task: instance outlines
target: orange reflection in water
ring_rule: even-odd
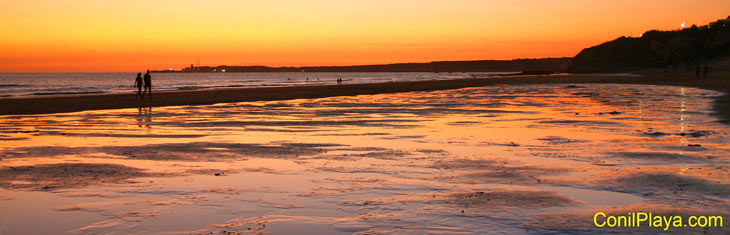
[[[529,225],[538,232],[558,232],[586,226],[575,215],[604,209],[677,207],[701,215],[727,211],[728,173],[728,127],[717,123],[710,115],[710,99],[717,92],[677,87],[604,85],[552,86],[500,86],[440,91],[208,105],[108,110],[46,115],[7,116],[2,119],[2,158],[0,171],[0,204],[4,209],[0,216],[8,225],[0,226],[0,232],[13,233],[30,229],[35,233],[99,233],[117,231],[153,233],[174,232],[197,233],[229,231],[260,231],[280,233],[309,229],[318,233],[387,232],[453,232],[524,231],[524,220],[549,214],[554,217],[579,222],[551,225],[536,223]],[[14,216],[24,210],[46,216],[30,221]],[[69,223],[44,226],[31,226],[63,217],[71,218]],[[28,206],[34,201],[44,201],[40,205]],[[495,222],[484,225],[485,217]]]

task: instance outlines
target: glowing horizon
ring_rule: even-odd
[[[681,23],[701,25],[727,17],[730,2],[715,0],[703,1],[700,5],[695,1],[569,1],[484,1],[472,0],[450,1],[344,1],[322,0],[302,2],[296,1],[154,1],[131,1],[117,2],[78,0],[59,2],[47,0],[9,1],[0,12],[0,19],[7,23],[2,26],[5,37],[0,38],[0,72],[131,72],[152,69],[181,68],[200,61],[202,65],[251,65],[284,66],[347,65],[466,60],[560,57],[572,57],[582,49],[623,36],[637,36],[651,29],[666,30],[679,29]]]

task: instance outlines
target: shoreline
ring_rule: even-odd
[[[190,105],[202,105],[220,103],[285,100],[307,98],[320,98],[338,96],[346,96],[453,89],[503,84],[511,85],[524,84],[576,84],[599,83],[635,84],[683,86],[715,90],[726,94],[716,98],[713,107],[716,115],[724,122],[730,121],[730,72],[718,72],[710,73],[708,78],[700,79],[695,79],[692,72],[684,72],[643,71],[636,73],[642,76],[563,74],[555,75],[530,75],[418,81],[382,83],[330,85],[282,87],[235,88],[185,91],[169,91],[153,93],[153,99],[135,100],[135,92],[131,91],[126,94],[98,94],[44,97],[20,98],[6,98],[0,99],[0,115],[46,114],[108,109],[135,108],[142,106],[147,107]]]

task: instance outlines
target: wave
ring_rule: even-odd
[[[209,88],[211,87],[203,86],[179,86],[181,87],[176,87],[176,89],[181,90],[197,90],[202,89]]]
[[[201,89],[218,88],[228,88],[247,87],[251,87],[251,85],[224,85],[220,86],[183,86],[175,87],[176,89],[181,90],[197,90]]]
[[[233,81],[231,82],[238,83],[256,83],[263,82],[263,80],[241,80],[239,81]]]
[[[88,94],[97,94],[106,93],[102,91],[80,91],[78,92],[39,92],[33,93],[31,94],[37,96],[54,95],[69,95]]]
[[[12,84],[0,84],[0,88],[9,87],[26,87],[30,85],[28,85]]]

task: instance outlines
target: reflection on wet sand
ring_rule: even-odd
[[[591,234],[615,231],[596,227],[590,222],[595,211],[619,214],[634,211],[652,211],[656,214],[726,215],[730,208],[728,126],[718,123],[709,113],[710,97],[721,94],[707,90],[657,86],[605,85],[548,85],[498,86],[452,90],[281,101],[232,103],[198,106],[152,107],[44,115],[5,116],[0,121],[0,208],[0,233],[220,233],[325,233],[329,234],[412,233],[483,233],[499,231],[510,233],[573,232]],[[727,233],[727,228],[685,228],[672,232]],[[44,215],[28,221],[22,214]],[[624,231],[657,232],[648,228]]]
[[[58,163],[56,164],[41,164],[11,167],[7,167],[0,169],[0,187],[6,188],[19,189],[42,190],[46,191],[67,188],[82,187],[90,185],[103,184],[110,184],[129,183],[128,179],[143,177],[147,177],[164,176],[164,174],[149,173],[137,168],[114,164],[67,163]]]
[[[138,127],[143,127],[143,124],[145,128],[150,128],[150,124],[152,123],[152,108],[151,106],[147,106],[145,107],[139,107],[138,110],[138,114],[135,119],[136,119]]]

